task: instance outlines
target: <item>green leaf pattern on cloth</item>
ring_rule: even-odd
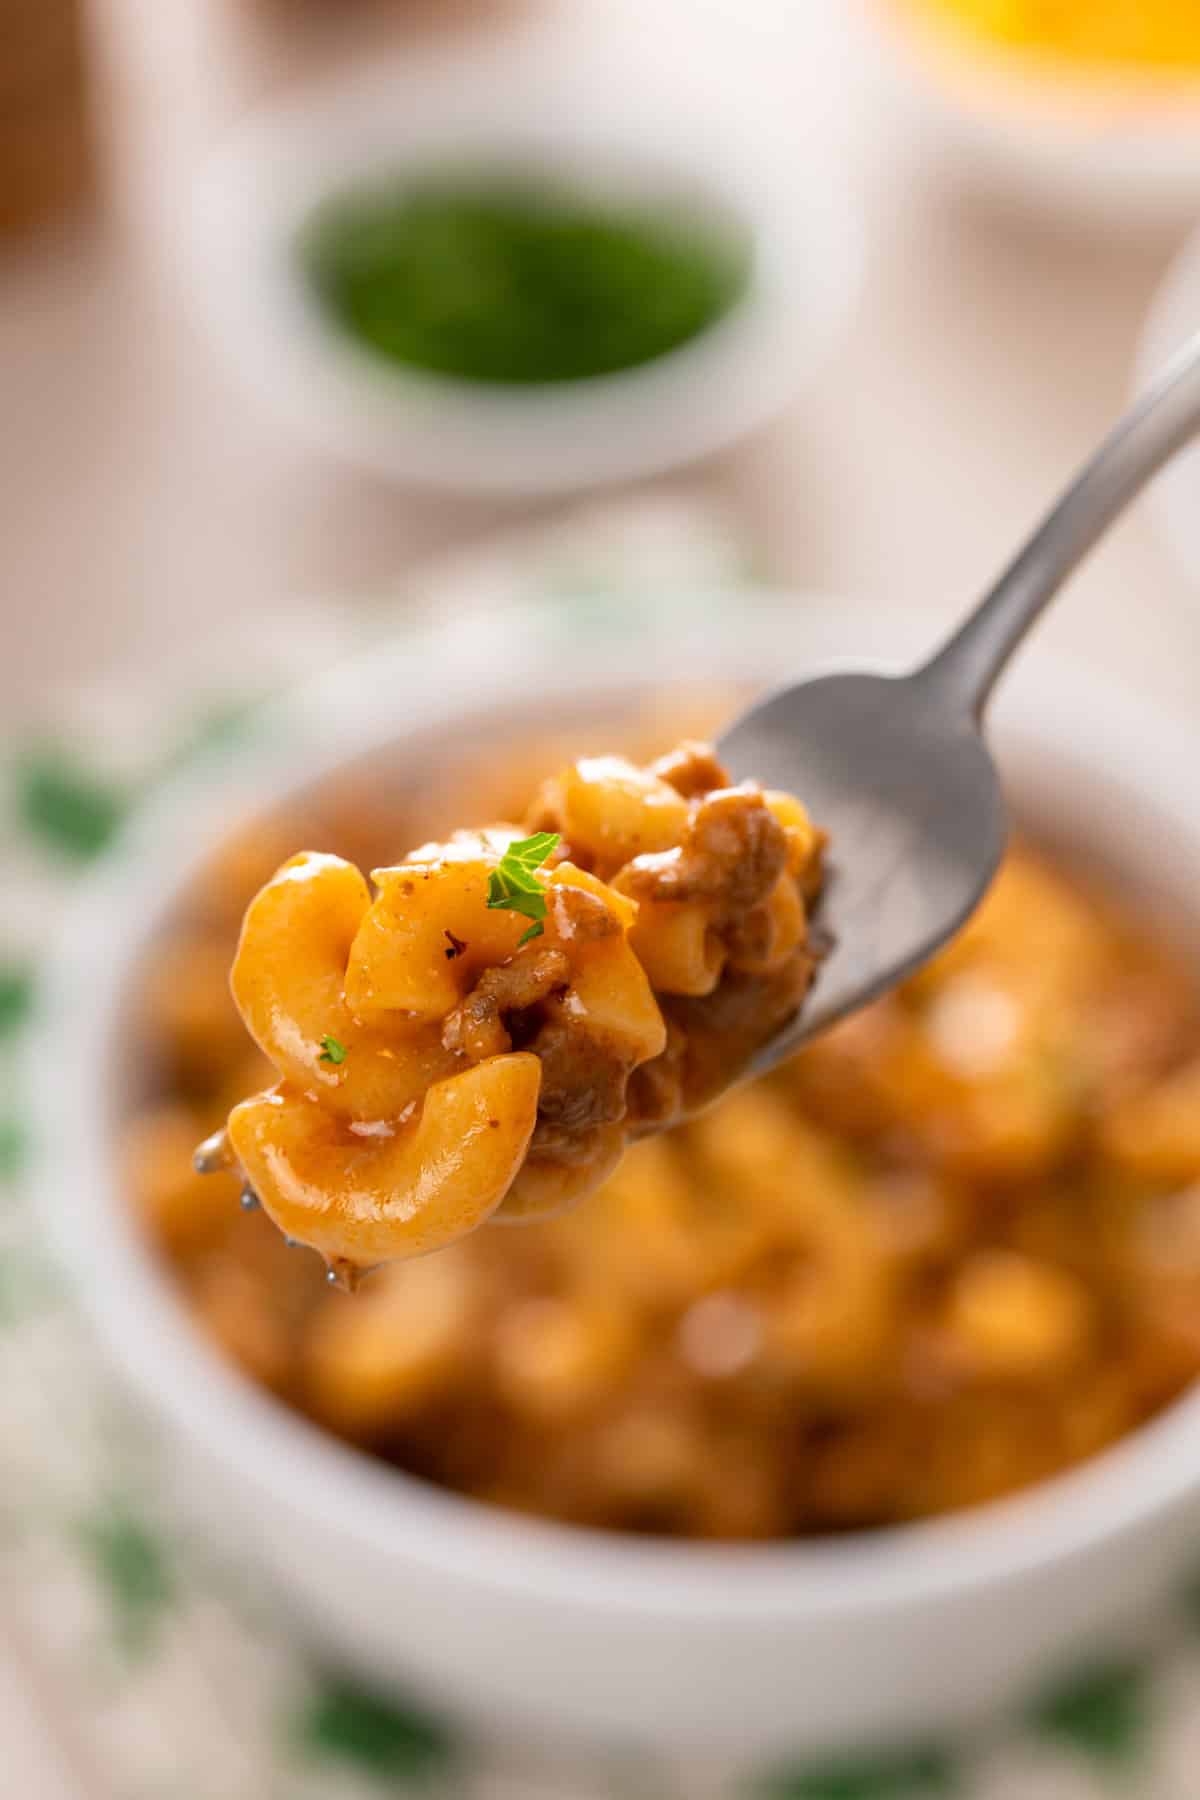
[[[0,1184],[9,1184],[19,1176],[26,1164],[29,1146],[27,1129],[21,1119],[0,1115]]]
[[[126,1500],[114,1500],[106,1503],[80,1524],[79,1535],[82,1548],[110,1604],[114,1633],[123,1648],[137,1655],[149,1649],[156,1626],[172,1602],[173,1590],[166,1550],[154,1532]]]
[[[924,1748],[892,1756],[851,1756],[827,1762],[780,1770],[766,1780],[760,1790],[760,1800],[932,1800],[959,1792],[956,1767],[948,1753],[938,1748]]]
[[[31,966],[3,961],[0,965],[0,1041],[10,1039],[27,1020],[32,1007],[34,992],[34,974]]]
[[[1127,1763],[1134,1759],[1143,1745],[1149,1722],[1146,1669],[1137,1663],[1119,1662],[1086,1670],[1042,1697],[1031,1711],[1031,1723],[1036,1731],[1105,1763]]]
[[[18,758],[15,771],[18,816],[34,839],[80,861],[91,859],[107,847],[125,815],[129,796],[116,784],[91,773],[81,759],[74,758],[63,748],[39,745]]]
[[[295,1719],[291,1734],[296,1748],[305,1757],[348,1762],[378,1778],[412,1780],[425,1779],[448,1764],[452,1753],[452,1740],[446,1729],[422,1712],[382,1698],[363,1689],[337,1680],[319,1690]]]

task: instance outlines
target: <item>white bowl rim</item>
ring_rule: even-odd
[[[479,46],[471,53],[415,69],[397,61],[344,77],[317,94],[278,103],[234,129],[202,166],[173,238],[172,261],[196,321],[226,353],[244,381],[306,436],[350,460],[423,487],[515,495],[555,492],[625,480],[709,455],[782,409],[805,374],[820,365],[861,287],[866,243],[858,212],[835,169],[824,167],[800,184],[750,119],[737,132],[699,129],[660,71],[623,69],[619,108],[592,85],[538,106],[538,60]],[[525,166],[542,156],[566,177],[621,180],[639,168],[669,194],[682,185],[737,222],[750,243],[752,265],[744,290],[726,314],[676,350],[641,366],[585,381],[508,388],[463,382],[389,365],[320,321],[290,256],[296,226],[324,199],[387,168],[427,170],[468,160],[473,148]]]
[[[29,1064],[41,1159],[33,1188],[48,1231],[103,1342],[139,1397],[217,1462],[234,1466],[285,1531],[288,1512],[316,1513],[327,1527],[383,1557],[417,1562],[463,1584],[634,1617],[818,1620],[851,1612],[882,1615],[950,1593],[994,1587],[1120,1540],[1200,1494],[1200,1385],[1088,1463],[1020,1494],[955,1515],[843,1539],[723,1546],[638,1539],[517,1517],[416,1480],[338,1442],[251,1385],[201,1337],[119,1198],[108,1103],[95,1076],[122,1011],[125,983],[156,921],[227,827],[228,777],[203,760],[165,783],[79,893],[46,974]],[[403,682],[455,636],[442,629],[338,668],[272,709],[272,746],[253,754],[255,811],[331,772],[353,755],[395,744],[403,734],[381,724],[396,693],[422,694]],[[1112,742],[1139,748],[1138,791],[1153,792],[1160,817],[1200,847],[1200,817],[1181,803],[1177,772],[1194,752],[1193,732],[1103,679],[1044,660],[1032,708],[1006,707],[1034,745],[1052,742],[1065,756],[1101,717]],[[438,684],[438,699],[478,706],[481,693],[508,685],[487,643]],[[728,641],[723,678],[762,678],[762,654],[737,662],[748,633],[738,627]],[[615,668],[597,653],[574,694],[612,694]],[[760,593],[746,598],[768,626],[772,607],[794,623],[795,597]],[[433,718],[427,682],[424,714],[408,727],[419,732]],[[505,630],[521,632],[521,614],[505,614]],[[531,608],[524,618],[532,630],[546,614]],[[326,726],[315,749],[310,727],[315,719]],[[818,650],[814,666],[835,667]]]

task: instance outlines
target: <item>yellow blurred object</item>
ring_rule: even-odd
[[[964,1263],[953,1284],[949,1304],[949,1327],[965,1358],[981,1373],[1003,1379],[1043,1379],[1047,1374],[1070,1366],[1086,1349],[1091,1325],[1089,1301],[1080,1283],[1068,1273],[1007,1250],[992,1249],[976,1253]]]
[[[191,1253],[222,1237],[232,1208],[237,1204],[241,1184],[232,1173],[219,1173],[210,1180],[197,1175],[191,1160],[197,1133],[205,1121],[192,1107],[175,1101],[142,1113],[129,1127],[124,1142],[124,1176],[137,1203],[139,1219],[154,1241],[173,1254]]]
[[[518,1411],[555,1424],[578,1417],[591,1405],[608,1397],[622,1376],[637,1347],[637,1335],[619,1306],[592,1296],[529,1299],[512,1306],[498,1328],[495,1348],[496,1378],[501,1391]]]
[[[406,1265],[393,1265],[382,1271],[355,1301],[325,1305],[305,1345],[305,1381],[308,1400],[317,1416],[348,1436],[366,1438],[414,1415],[463,1376],[477,1332],[478,1279],[471,1263],[453,1251]]]
[[[1008,50],[1063,61],[1109,67],[1122,65],[1169,71],[1200,69],[1200,6],[1193,0],[919,0],[920,7],[975,37]]]
[[[1103,1125],[1104,1146],[1116,1166],[1136,1176],[1171,1183],[1193,1183],[1200,1179],[1200,1145],[1197,1141],[1196,1122],[1200,1115],[1200,1063],[1192,1062],[1176,1073],[1171,1080],[1147,1091],[1134,1094],[1111,1110]]]

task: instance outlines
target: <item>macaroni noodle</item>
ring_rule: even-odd
[[[614,755],[577,761],[541,789],[527,824],[528,839],[507,826],[457,834],[365,876],[337,855],[305,853],[289,858],[248,906],[232,974],[232,991],[247,1028],[280,1077],[275,1088],[234,1105],[222,1140],[204,1148],[204,1162],[235,1168],[285,1236],[318,1249],[336,1277],[352,1284],[359,1270],[443,1247],[495,1215],[513,1222],[557,1212],[593,1189],[616,1167],[628,1138],[667,1126],[708,1100],[801,1000],[811,977],[806,905],[819,887],[821,839],[794,797],[735,786],[705,746],[687,744],[645,769]]]

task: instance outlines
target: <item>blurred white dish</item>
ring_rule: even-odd
[[[523,42],[392,65],[255,120],[220,150],[197,182],[181,254],[183,280],[204,325],[247,381],[298,433],[327,450],[393,479],[432,487],[523,494],[568,490],[645,475],[714,452],[786,406],[804,377],[821,364],[858,291],[862,248],[854,212],[828,169],[774,155],[750,105],[625,52],[619,65],[598,50],[568,58]],[[629,372],[539,387],[492,388],[404,369],[355,344],[318,307],[293,253],[296,232],[322,201],[365,180],[477,166],[557,178],[599,194],[632,194],[733,228],[749,256],[745,291],[724,317],[677,350]]]
[[[1172,263],[1147,315],[1135,363],[1135,390],[1141,392],[1161,371],[1166,362],[1186,341],[1200,331],[1200,231],[1190,236]],[[1200,588],[1200,445],[1179,453],[1148,491],[1147,504],[1171,551],[1192,581]]]
[[[142,951],[212,845],[266,805],[364,752],[412,754],[462,716],[539,696],[567,710],[624,687],[771,679],[867,652],[906,664],[929,646],[918,621],[865,619],[792,596],[748,594],[708,617],[701,595],[655,605],[618,601],[580,650],[561,611],[505,613],[481,631],[458,626],[335,673],[279,713],[274,748],[185,775],[160,794],[83,893],[48,979],[41,1040],[29,1054],[45,1151],[39,1186],[48,1230],[70,1261],[99,1333],[134,1389],[165,1424],[182,1488],[214,1537],[271,1573],[314,1641],[383,1685],[408,1682],[476,1720],[754,1760],[958,1727],[1018,1701],[1085,1646],[1096,1655],[1134,1632],[1194,1552],[1200,1509],[1200,1392],[1194,1392],[1106,1454],[1035,1491],[955,1517],[838,1541],[716,1547],[583,1532],[508,1515],[426,1486],[332,1441],[249,1385],[197,1333],[172,1285],[139,1236],[121,1187],[116,1134],[129,1067],[129,981]],[[1067,848],[1086,848],[1173,901],[1200,934],[1200,794],[1178,775],[1194,756],[1194,736],[1124,695],[1054,665],[1033,650],[1011,677],[998,705],[994,737],[1014,795],[1031,823]]]
[[[856,0],[857,23],[882,82],[909,133],[951,157],[957,172],[1045,208],[1072,213],[1093,224],[1133,229],[1152,228],[1192,215],[1200,204],[1200,71],[1193,82],[1140,75],[1134,71],[1094,72],[985,49],[920,17],[911,0]]]

